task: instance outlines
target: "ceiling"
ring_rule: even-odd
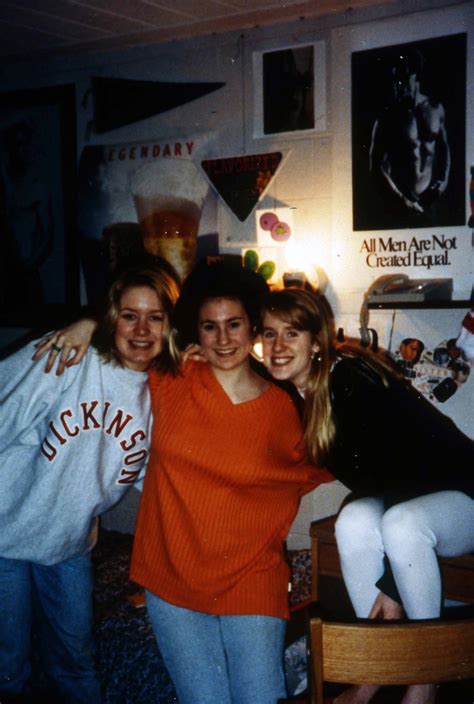
[[[87,51],[91,52],[154,44],[182,38],[194,37],[295,20],[305,17],[315,17],[344,12],[360,7],[385,4],[395,0],[312,0],[303,2],[299,0],[0,0],[0,56],[2,60],[29,59],[39,56],[63,55]]]

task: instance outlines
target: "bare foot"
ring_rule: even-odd
[[[375,695],[380,688],[378,685],[358,685],[350,687],[334,699],[334,704],[367,704]]]
[[[402,700],[401,704],[435,704],[437,689],[435,685],[431,684],[418,684],[409,686]]]

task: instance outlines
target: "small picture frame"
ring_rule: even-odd
[[[310,44],[283,47],[274,50],[253,52],[254,99],[254,137],[259,138],[279,136],[303,136],[309,132],[323,132],[327,130],[326,111],[326,51],[325,42],[320,41]]]

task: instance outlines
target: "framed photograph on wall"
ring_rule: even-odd
[[[75,88],[72,84],[35,90],[0,94],[0,325],[39,328],[53,326],[62,321],[79,303],[79,277],[75,222],[76,126]]]
[[[325,43],[321,41],[311,44],[285,47],[274,50],[253,52],[254,100],[254,137],[258,138],[277,135],[298,136],[307,132],[321,132],[326,130],[326,66]]]
[[[353,227],[354,231],[459,226],[466,224],[465,206],[466,94],[466,33],[354,52],[352,56],[352,141]]]

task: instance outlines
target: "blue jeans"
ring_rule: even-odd
[[[286,624],[285,620],[273,617],[253,615],[214,615],[193,611],[170,604],[147,591],[147,606],[150,619],[161,654],[177,692],[179,704],[272,704],[276,704],[278,699],[286,697],[283,662],[283,653]]]
[[[31,639],[33,623],[38,636],[42,662],[46,674],[58,692],[68,703],[81,704],[98,704],[101,700],[100,687],[95,670],[93,652],[92,617],[92,574],[90,553],[52,566],[45,566],[24,561],[0,558],[0,694],[20,694],[28,692],[28,681],[31,671]]]

